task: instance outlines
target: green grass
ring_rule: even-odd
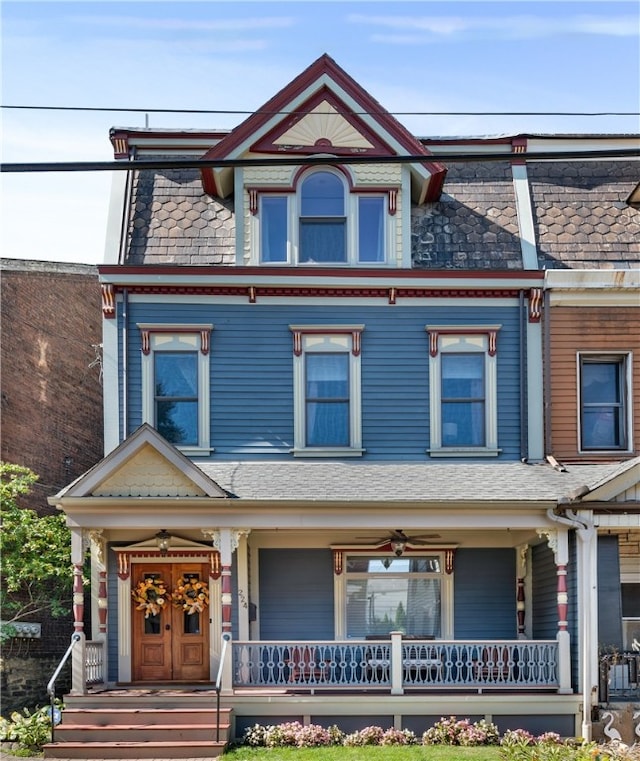
[[[224,758],[230,761],[500,761],[501,757],[497,746],[474,747],[444,746],[376,746],[354,747],[332,746],[316,748],[258,748],[240,747],[228,751]]]

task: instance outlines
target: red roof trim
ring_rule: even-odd
[[[354,153],[365,155],[398,155],[368,125],[364,123],[360,117],[351,113],[345,103],[325,85],[324,85],[297,109],[295,114],[286,117],[251,147],[252,151],[263,153],[289,153],[316,154],[320,152],[341,155],[350,155]],[[336,108],[347,122],[351,125],[373,145],[372,149],[332,146],[300,146],[285,148],[274,144],[275,139],[290,129],[305,117],[321,103],[325,101]]]
[[[374,114],[380,125],[412,155],[424,154],[426,158],[431,155],[425,146],[373,98],[330,57],[324,54],[262,106],[257,112],[249,117],[202,157],[208,160],[219,158],[225,158],[261,128],[275,113],[285,110],[287,105],[322,76],[326,75],[362,106],[362,110]],[[424,165],[431,175],[446,174],[446,167],[436,161],[424,161]],[[207,187],[207,175],[214,175],[211,169],[202,169],[203,183]]]
[[[204,276],[235,277],[247,279],[266,276],[278,278],[305,278],[311,276],[320,278],[333,277],[338,278],[343,282],[350,279],[370,278],[415,280],[445,278],[449,279],[500,280],[521,280],[544,281],[545,272],[541,270],[483,270],[479,271],[467,270],[406,270],[384,268],[372,269],[325,268],[312,266],[291,268],[238,266],[220,266],[142,265],[136,266],[99,264],[98,269],[99,275],[147,275],[151,278],[162,276],[184,276],[199,277]]]
[[[459,288],[445,287],[357,287],[322,287],[290,286],[254,286],[224,285],[198,286],[194,285],[140,285],[115,286],[115,291],[120,292],[126,290],[129,295],[135,294],[207,296],[245,297],[248,303],[255,303],[263,298],[275,297],[332,298],[383,298],[390,304],[396,304],[399,299],[430,298],[446,297],[451,298],[517,298],[522,291],[529,292],[527,287],[463,287]]]

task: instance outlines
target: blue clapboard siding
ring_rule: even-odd
[[[557,577],[555,561],[553,553],[545,542],[532,548],[532,599],[531,604],[533,626],[532,632],[533,638],[544,639],[555,639],[558,629],[557,592]]]
[[[517,637],[515,552],[512,548],[462,549],[456,551],[455,558],[454,603],[454,636],[459,639],[487,638],[508,639]]]
[[[578,592],[577,557],[578,541],[576,532],[571,531],[568,537],[569,561],[567,568],[568,617],[568,629],[570,637],[572,680],[572,684],[578,686],[578,676],[580,672],[579,661],[578,636]]]
[[[599,643],[601,647],[610,649],[614,647],[621,650],[623,646],[622,629],[622,611],[620,573],[618,540],[618,536],[598,536],[598,625]]]
[[[259,555],[260,593],[259,597],[260,639],[322,640],[334,638],[334,588],[332,554],[330,550],[322,549],[260,549]]]
[[[457,307],[349,306],[334,300],[323,306],[286,306],[262,305],[130,303],[129,308],[128,372],[128,433],[141,425],[140,335],[135,323],[214,323],[211,343],[211,441],[215,459],[288,459],[293,445],[293,364],[291,324],[365,324],[362,340],[362,429],[366,460],[424,460],[429,443],[429,408],[428,341],[425,324],[501,324],[498,336],[498,369],[499,445],[502,450],[501,459],[520,459],[520,403],[518,307],[499,307]]]
[[[108,549],[106,566],[107,574],[107,641],[106,645],[107,649],[108,668],[107,679],[111,682],[118,682],[118,588],[117,561],[114,553]],[[91,634],[95,637],[96,631]]]

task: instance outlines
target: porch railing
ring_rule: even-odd
[[[640,652],[621,652],[605,655],[600,658],[599,691],[599,701],[605,703],[618,698],[627,698],[640,699]]]
[[[91,640],[85,642],[85,655],[86,685],[100,684],[104,682],[104,642]]]
[[[270,641],[252,642],[234,642],[233,647],[233,687],[316,688],[401,688],[442,689],[463,688],[477,690],[488,688],[519,689],[541,688],[558,689],[558,646],[556,640],[444,641],[362,641],[295,642]]]

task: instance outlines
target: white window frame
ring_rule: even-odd
[[[614,452],[623,453],[631,452],[633,424],[632,415],[633,406],[632,393],[632,353],[627,351],[579,351],[577,355],[577,444],[578,452],[582,454],[592,454],[602,452],[610,453]],[[623,446],[603,448],[583,447],[582,424],[583,405],[582,400],[582,367],[585,361],[590,362],[619,362],[622,366],[622,382],[623,386],[621,390],[622,399],[625,442]]]
[[[425,328],[429,336],[429,380],[430,402],[430,447],[427,451],[431,457],[497,457],[501,451],[498,446],[497,359],[497,334],[502,325],[462,326],[428,325]],[[443,353],[480,353],[484,355],[485,380],[485,445],[477,447],[473,446],[458,447],[442,446],[442,406],[441,357]]]
[[[440,563],[440,571],[427,574],[412,574],[413,577],[439,577],[441,584],[441,631],[439,639],[447,640],[453,638],[454,630],[454,573],[453,568],[447,569],[445,550],[422,551],[411,551],[410,557],[438,556]],[[339,575],[334,574],[335,631],[337,639],[347,639],[347,589],[348,575],[346,570],[348,558],[362,556],[378,557],[382,560],[395,557],[392,552],[380,552],[380,548],[372,547],[370,551],[363,551],[354,552],[347,549],[343,550],[342,571]],[[388,578],[393,577],[390,573]]]
[[[197,352],[198,362],[197,372],[198,380],[198,445],[174,446],[186,455],[195,455],[208,454],[213,450],[210,445],[210,334],[213,329],[212,324],[155,324],[137,323],[141,335],[142,354],[141,359],[142,420],[155,428],[154,354],[161,351],[182,352]]]
[[[294,446],[291,453],[298,457],[350,457],[361,456],[365,451],[362,447],[361,414],[361,364],[360,357],[361,334],[365,325],[336,325],[326,326],[304,325],[289,325],[293,335],[294,434]],[[312,352],[323,353],[343,353],[349,355],[349,416],[350,444],[346,447],[307,447],[306,442],[306,396],[305,355]]]
[[[302,173],[297,179],[295,187],[278,189],[277,187],[261,188],[248,188],[250,202],[249,207],[253,217],[251,229],[251,259],[256,265],[263,266],[336,267],[382,268],[391,266],[394,256],[394,244],[396,236],[396,209],[398,188],[394,187],[385,188],[361,186],[352,187],[343,173],[333,167],[321,166]],[[300,243],[299,239],[302,184],[312,173],[319,171],[328,172],[337,176],[343,185],[346,222],[346,260],[342,262],[299,262]],[[261,249],[262,239],[261,222],[263,198],[287,198],[287,222],[286,260],[281,262],[263,261]],[[363,198],[380,198],[383,202],[383,233],[384,259],[380,262],[360,261],[359,248],[359,201]]]

